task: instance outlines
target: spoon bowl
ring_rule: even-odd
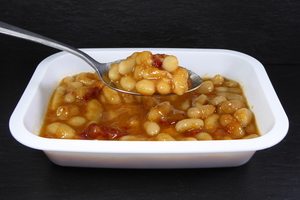
[[[117,88],[113,82],[109,80],[108,74],[111,64],[119,62],[123,60],[119,60],[107,63],[100,63],[82,51],[78,50],[78,49],[68,45],[40,35],[9,24],[0,21],[0,33],[35,42],[54,48],[64,51],[68,52],[82,59],[90,65],[98,74],[100,79],[109,87],[117,91],[129,94],[136,95],[143,95],[139,93],[126,91],[121,89]],[[189,78],[191,83],[187,92],[190,92],[197,89],[201,85],[202,81],[199,75],[195,73],[188,69]]]

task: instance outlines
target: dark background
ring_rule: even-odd
[[[8,128],[9,117],[21,96],[37,65],[46,57],[59,51],[44,46],[4,35],[0,35],[1,94],[0,111],[0,199],[176,199],[276,199],[300,199],[300,191],[299,120],[300,102],[299,88],[300,62],[300,1],[292,0],[241,1],[205,0],[201,1],[155,0],[149,1],[93,0],[89,1],[53,0],[36,1],[32,0],[0,0],[0,20],[38,33],[80,48],[158,47],[231,49],[251,55],[260,61],[264,65],[278,95],[289,118],[290,124],[289,132],[283,141],[270,149],[258,151],[248,163],[242,166],[233,168],[201,169],[164,169],[156,170],[134,169],[97,169],[61,167],[51,163],[43,152],[25,147],[13,139]]]

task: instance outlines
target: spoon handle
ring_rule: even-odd
[[[96,61],[88,55],[85,53],[73,47],[63,43],[54,40],[41,35],[37,34],[9,24],[0,21],[0,33],[1,33],[19,38],[31,41],[38,43],[57,49],[68,52],[83,59],[84,60],[96,70],[94,65]]]

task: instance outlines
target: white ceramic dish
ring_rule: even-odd
[[[64,52],[58,53],[47,58],[40,63],[12,115],[10,121],[10,130],[15,139],[26,146],[36,149],[43,150],[50,160],[59,165],[66,166],[124,168],[192,168],[215,167],[227,167],[238,166],[246,163],[256,151],[271,147],[281,141],[288,132],[288,119],[261,63],[249,56],[238,52],[226,50],[192,49],[136,48],[132,49],[82,49],[100,62],[107,62],[125,58],[134,52],[148,50],[154,53],[163,53],[177,56],[181,66],[187,67],[203,76],[210,77],[219,74],[239,82],[242,86],[250,107],[255,114],[258,126],[262,136],[258,138],[245,140],[215,141],[180,141],[168,142],[146,141],[99,141],[52,139],[43,138],[38,136],[40,127],[42,123],[48,101],[54,89],[63,77],[86,71],[93,71],[91,67],[77,57]]]

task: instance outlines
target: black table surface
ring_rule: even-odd
[[[278,144],[268,149],[258,151],[248,163],[239,167],[199,169],[113,169],[62,167],[51,163],[42,151],[31,149],[17,142],[11,135],[8,124],[11,115],[37,65],[46,57],[59,51],[38,44],[0,34],[1,84],[0,113],[0,199],[172,199],[300,199],[300,164],[299,147],[300,137],[299,133],[300,105],[299,85],[300,65],[300,1],[227,1],[207,0],[201,1],[155,0],[149,1],[93,0],[89,1],[53,0],[34,1],[10,0],[2,0],[0,8],[0,20],[39,33],[79,48],[163,47],[176,48],[198,48],[229,49],[239,51],[255,57],[264,65],[279,98],[288,116],[290,125],[287,136]]]

